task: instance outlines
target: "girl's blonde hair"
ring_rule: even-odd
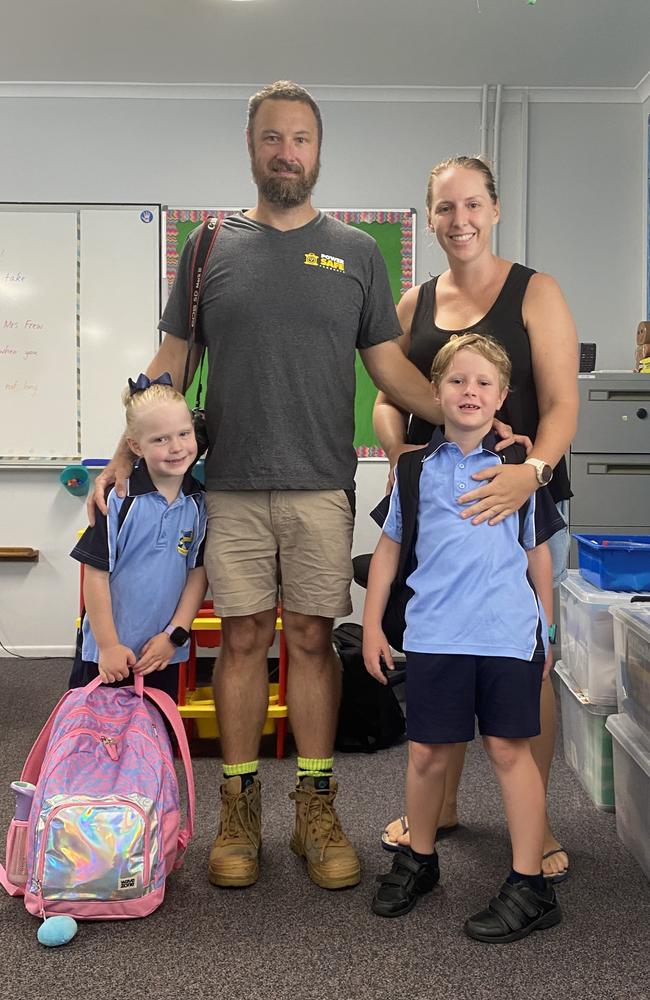
[[[160,384],[156,383],[145,389],[132,393],[129,387],[125,388],[122,394],[122,401],[125,407],[126,424],[128,437],[137,438],[137,429],[138,415],[147,408],[163,403],[176,402],[182,402],[187,405],[184,396],[171,385]]]
[[[455,356],[463,349],[471,350],[480,355],[493,365],[498,371],[501,390],[508,389],[512,370],[510,358],[501,344],[490,336],[473,333],[467,333],[459,335],[453,335],[450,339],[437,353],[434,358],[431,370],[431,380],[437,388],[450,366]]]

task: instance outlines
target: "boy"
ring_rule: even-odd
[[[411,849],[396,852],[391,872],[380,878],[371,908],[381,916],[398,916],[410,911],[421,894],[430,891],[440,878],[434,839],[442,802],[447,759],[453,744],[474,739],[474,715],[501,786],[512,845],[512,872],[488,907],[468,919],[464,927],[469,937],[488,942],[509,942],[558,923],[562,919],[553,886],[546,886],[541,870],[546,797],[540,773],[531,755],[529,739],[539,733],[540,682],[551,667],[546,619],[534,588],[535,580],[550,619],[551,582],[539,550],[530,566],[526,553],[561,527],[550,503],[548,522],[535,507],[547,504],[544,487],[530,499],[521,517],[516,511],[497,525],[473,525],[462,519],[457,497],[466,489],[469,476],[495,463],[493,421],[507,394],[511,367],[507,354],[493,338],[469,334],[452,338],[435,356],[431,378],[445,418],[444,433],[437,428],[428,447],[422,452],[414,568],[407,582],[414,594],[407,603],[404,642],[407,664],[407,731],[410,745],[405,794],[411,830]],[[369,673],[385,683],[380,660],[392,667],[391,653],[381,622],[398,564],[402,529],[399,489],[396,482],[382,534],[372,559],[364,615],[364,659]]]

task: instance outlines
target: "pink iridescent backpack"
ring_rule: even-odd
[[[6,868],[0,867],[0,882],[11,895],[24,895],[28,912],[43,917],[65,913],[77,919],[119,919],[147,916],[163,902],[167,875],[181,865],[194,826],[194,782],[187,738],[176,705],[166,693],[144,686],[141,675],[135,677],[134,687],[113,688],[96,679],[83,688],[70,690],[62,697],[30,751],[18,786],[34,791],[28,818],[17,812],[8,832]],[[184,766],[187,798],[186,816],[182,823],[178,783],[165,718],[174,730]]]

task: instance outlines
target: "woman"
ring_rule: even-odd
[[[553,278],[492,254],[492,227],[499,221],[500,208],[491,169],[479,158],[461,156],[442,162],[431,170],[426,199],[429,227],[447,257],[449,270],[406,292],[397,308],[403,334],[400,343],[406,355],[428,377],[435,352],[456,332],[476,332],[491,335],[504,345],[512,361],[512,390],[494,427],[503,437],[502,447],[512,440],[512,431],[535,442],[528,457],[537,459],[537,465],[501,465],[485,471],[475,478],[484,480],[461,499],[466,508],[462,516],[495,524],[521,505],[549,473],[542,467],[551,466],[554,472],[549,488],[559,507],[571,496],[564,456],[576,431],[578,407],[578,357],[576,329],[561,290]],[[408,418],[380,391],[373,412],[374,429],[389,459],[392,471],[401,452],[428,442],[433,427],[416,417]],[[542,684],[541,712],[542,732],[533,742],[533,753],[546,787],[555,745],[555,700],[549,679]],[[458,744],[447,773],[441,831],[452,829],[458,824],[456,800],[466,745]],[[558,882],[568,875],[568,856],[554,836],[547,821],[544,848],[544,876]],[[382,835],[383,845],[390,849],[409,844],[407,818],[403,816],[389,824]],[[562,545],[552,547],[555,586],[565,570],[568,536]]]

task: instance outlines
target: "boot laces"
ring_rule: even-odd
[[[313,822],[319,830],[321,842],[320,856],[323,861],[328,845],[344,843],[346,839],[341,826],[340,820],[333,804],[333,796],[320,793],[314,793],[310,795],[308,804],[307,823],[309,827]]]
[[[228,840],[239,840],[242,833],[253,846],[257,848],[257,842],[253,830],[259,825],[260,819],[259,810],[254,796],[243,791],[234,795],[223,794],[222,803],[222,835]]]

